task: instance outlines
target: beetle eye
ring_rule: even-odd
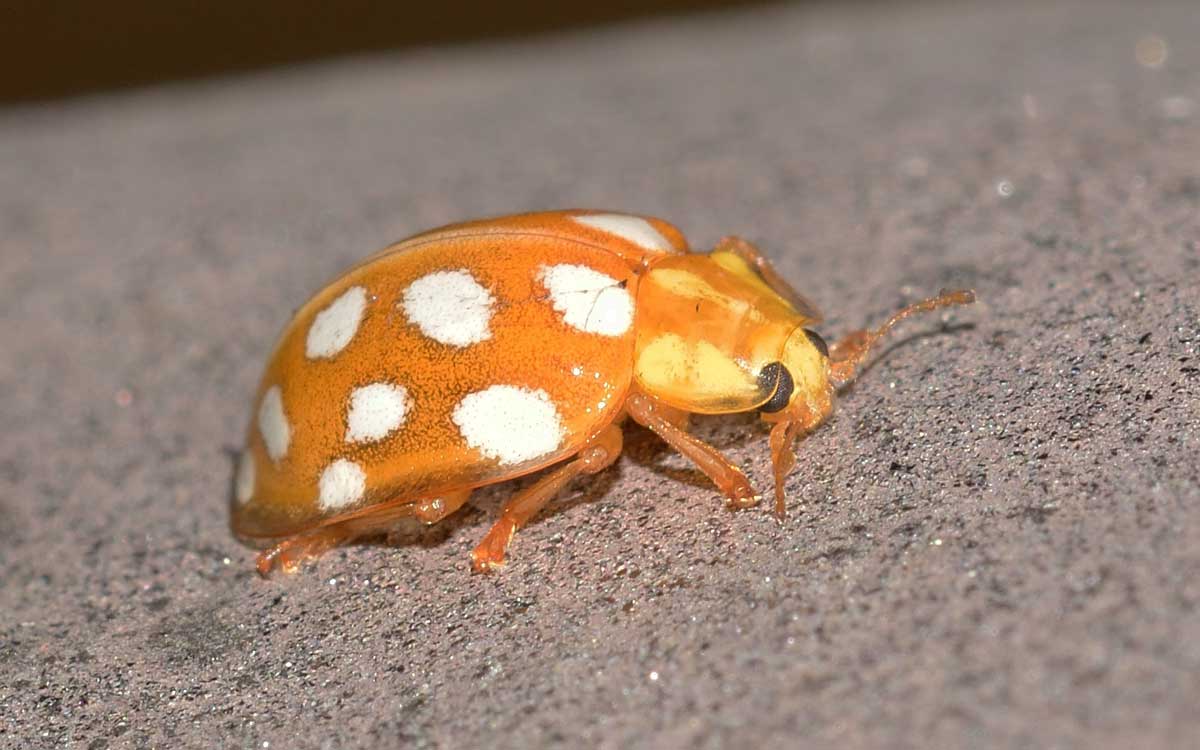
[[[802,329],[809,341],[821,354],[824,358],[829,359],[829,350],[827,344],[821,336],[815,332],[808,329]]]
[[[781,362],[772,362],[762,368],[758,376],[758,380],[763,389],[774,388],[773,394],[770,399],[759,407],[759,411],[763,413],[773,413],[783,410],[788,404],[794,389],[794,381],[786,368]]]

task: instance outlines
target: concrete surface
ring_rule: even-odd
[[[0,422],[0,744],[7,747],[996,747],[1185,747],[1200,727],[1200,127],[1200,13],[1180,4],[814,5],[646,24],[510,44],[388,56],[0,112]],[[829,310],[828,334],[880,318],[913,296],[956,284],[976,286],[984,302],[970,311],[910,324],[846,399],[835,421],[804,444],[786,524],[761,511],[729,513],[699,477],[638,430],[617,470],[580,486],[518,538],[502,576],[472,577],[466,555],[508,489],[487,493],[446,527],[337,551],[295,577],[260,580],[226,526],[232,461],[264,355],[291,310],[335,271],[401,235],[463,217],[565,205],[640,209],[674,219],[699,246],[734,231],[765,243],[786,274]],[[750,419],[707,419],[696,428],[768,484],[765,433]]]

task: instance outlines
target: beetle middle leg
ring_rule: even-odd
[[[573,460],[558,467],[512,498],[504,505],[500,516],[471,554],[473,569],[477,572],[490,572],[503,564],[506,551],[516,531],[530,520],[573,479],[584,474],[595,474],[613,464],[620,455],[623,445],[623,438],[620,426],[614,423],[606,427],[584,446]]]
[[[740,509],[756,505],[761,499],[743,472],[712,446],[688,433],[686,429],[686,413],[668,406],[645,394],[634,392],[629,395],[625,404],[626,411],[635,421],[651,430],[677,451],[692,461],[705,475],[709,477],[728,500],[730,507]]]
[[[423,499],[413,504],[412,513],[421,523],[428,525],[436,523],[458,510],[469,498],[472,492],[471,488],[445,493],[439,497]]]

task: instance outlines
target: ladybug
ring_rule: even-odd
[[[679,229],[655,217],[572,209],[458,223],[417,235],[372,255],[317,292],[286,325],[261,379],[233,485],[231,524],[239,538],[265,546],[256,566],[264,576],[276,567],[293,572],[301,561],[357,538],[384,532],[405,517],[432,524],[459,510],[476,488],[547,470],[537,481],[510,498],[471,556],[475,571],[491,571],[502,565],[512,536],[575,478],[609,468],[622,452],[622,422],[628,418],[650,429],[704,472],[735,509],[755,505],[761,499],[743,473],[716,449],[687,432],[689,415],[756,411],[769,423],[777,515],[785,512],[784,482],[795,462],[792,443],[830,416],[836,391],[851,382],[872,345],[898,322],[915,313],[974,301],[970,291],[946,292],[903,309],[876,330],[854,332],[830,347],[812,329],[821,314],[785,282],[759,250],[745,240],[725,237],[709,254],[692,253]]]

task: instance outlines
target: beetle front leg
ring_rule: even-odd
[[[504,563],[506,551],[516,531],[530,520],[572,480],[583,474],[595,474],[613,464],[620,455],[623,445],[623,435],[618,424],[610,424],[585,445],[573,460],[555,469],[512,498],[504,505],[500,516],[471,554],[473,570],[481,573],[493,571]]]
[[[817,306],[802,295],[776,270],[771,262],[755,245],[744,239],[736,236],[727,236],[718,241],[712,252],[728,252],[744,260],[756,271],[772,290],[789,303],[796,311],[813,322],[821,321],[822,316]]]
[[[643,393],[634,392],[626,400],[625,409],[632,419],[651,430],[677,451],[692,461],[717,487],[727,497],[730,507],[740,509],[756,505],[761,499],[743,472],[713,447],[688,433],[680,424],[680,410],[670,407]]]

